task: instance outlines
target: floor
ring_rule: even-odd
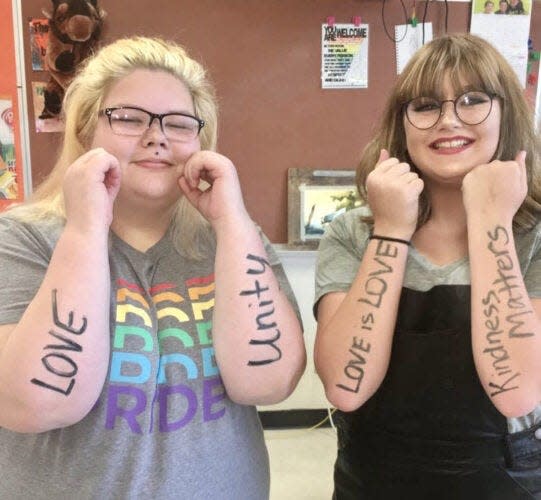
[[[270,457],[271,483],[270,500],[331,500],[333,488],[332,481],[333,466],[336,455],[336,438],[335,431],[330,426],[321,428],[282,430],[265,430],[265,437]]]

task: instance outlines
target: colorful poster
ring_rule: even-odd
[[[0,10],[3,14],[0,18],[0,64],[2,70],[0,74],[0,211],[15,203],[23,201],[25,193],[25,178],[21,142],[21,134],[19,123],[19,113],[16,60],[15,53],[15,40],[13,27],[12,0],[0,0]]]
[[[4,96],[0,96],[0,200],[17,200],[20,188],[22,191],[22,185],[19,189],[18,182],[16,164],[15,148],[13,103],[11,99]]]
[[[321,71],[322,89],[337,89],[368,88],[368,24],[322,24],[322,67]]]
[[[482,37],[494,45],[504,56],[514,69],[523,87],[526,88],[528,56],[528,41],[530,28],[531,8],[531,0],[473,0],[470,32]]]
[[[37,71],[44,71],[45,69],[44,59],[48,41],[48,36],[49,28],[48,19],[44,18],[31,18],[29,21],[30,43],[32,70]]]

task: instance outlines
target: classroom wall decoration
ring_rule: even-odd
[[[368,87],[368,36],[369,26],[365,24],[360,24],[360,17],[357,23],[345,23],[335,24],[333,19],[322,25],[322,88],[331,89],[340,89],[363,88]]]
[[[17,202],[22,201],[24,197],[24,183],[21,156],[19,122],[15,53],[14,33],[13,29],[11,0],[0,0],[0,11],[8,14],[0,17],[0,66],[2,70],[0,74],[0,211]]]
[[[47,18],[32,18],[28,20],[29,28],[30,44],[32,67],[32,71],[45,71],[45,58],[48,40],[49,25]]]
[[[65,90],[74,77],[78,65],[90,55],[100,37],[103,19],[105,12],[97,6],[97,0],[52,0],[52,11],[42,10],[48,19],[49,30],[45,55],[45,66],[50,76],[49,80],[43,94],[44,105],[39,118],[43,120],[58,117],[61,111],[62,100]]]

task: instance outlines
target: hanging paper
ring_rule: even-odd
[[[397,74],[401,73],[408,62],[413,55],[422,45],[431,41],[433,36],[432,27],[432,23],[421,23],[414,26],[410,24],[399,25],[395,26],[396,54],[397,70]]]
[[[511,0],[499,2],[495,0],[492,9],[486,7],[491,5],[485,0],[473,0],[470,32],[482,37],[491,43],[498,49],[511,65],[515,71],[522,85],[526,88],[526,81],[528,58],[528,42],[530,27],[531,10],[532,4],[531,0]]]
[[[368,24],[322,24],[322,68],[321,72],[322,88],[347,89],[368,87]]]
[[[44,61],[48,39],[49,28],[48,19],[44,18],[31,18],[29,21],[30,45],[32,68],[33,71],[41,71],[45,70]]]

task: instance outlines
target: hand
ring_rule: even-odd
[[[527,176],[525,163],[526,151],[519,151],[516,156],[514,161],[505,161],[495,160],[487,164],[483,164],[476,167],[465,176],[462,183],[463,202],[468,216],[475,214],[482,216],[490,215],[495,217],[503,223],[510,223],[523,202],[527,194]]]
[[[113,205],[120,187],[120,167],[117,159],[102,148],[97,148],[89,151],[78,158],[67,170],[64,178],[63,187],[65,202],[67,223],[84,230],[104,229],[108,231],[113,217]]]
[[[186,163],[182,174],[178,181],[180,189],[193,206],[215,227],[220,221],[248,217],[244,204],[236,169],[232,162],[224,156],[212,151],[198,151],[191,156]],[[208,187],[201,186],[201,181],[207,183]]]
[[[390,158],[387,150],[382,149],[376,166],[372,172],[368,175],[366,183],[368,202],[374,217],[374,233],[410,240],[416,228],[419,208],[419,197],[424,187],[424,183],[415,172],[411,171],[409,164],[400,161],[396,158]]]

